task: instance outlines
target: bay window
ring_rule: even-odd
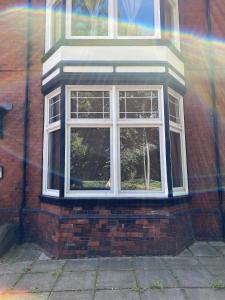
[[[164,113],[164,103],[163,86],[95,86],[65,86],[65,136],[61,136],[60,89],[55,90],[46,97],[45,111],[44,172],[43,186],[45,195],[59,196],[61,177],[64,176],[64,196],[73,198],[100,197],[104,198],[111,197],[147,197],[158,198],[168,196],[168,177],[166,155],[166,147]],[[171,172],[174,195],[187,193],[187,184],[184,127],[182,97],[169,88],[168,100],[169,108],[169,128],[170,134]],[[65,166],[60,165],[60,145],[65,140]],[[66,173],[61,174],[61,170]]]
[[[164,0],[163,6],[164,16],[165,32],[161,34],[161,16],[160,12],[161,8],[160,0],[68,0],[64,2],[61,0],[47,0],[46,29],[46,50],[48,50],[58,41],[65,36],[66,39],[159,39],[162,37],[169,40],[179,49],[180,45],[179,38],[179,19],[178,0]],[[65,32],[61,31],[65,24]],[[65,11],[65,19],[63,16],[62,11]]]

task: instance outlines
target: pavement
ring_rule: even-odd
[[[12,249],[0,260],[0,300],[125,300],[186,300],[190,299],[199,300],[225,300],[225,243],[221,242],[197,242],[190,247],[184,250],[179,256],[171,257],[167,256],[155,257],[133,257],[105,258],[96,258],[69,260],[55,260],[47,257],[38,246],[31,244],[25,244]]]

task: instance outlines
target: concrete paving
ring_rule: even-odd
[[[130,257],[67,260],[54,260],[49,258],[43,254],[41,249],[35,245],[27,244],[13,249],[0,260],[0,300],[96,300],[193,300],[225,300],[225,243],[221,242],[197,242],[190,247],[182,252],[179,256],[173,257]]]

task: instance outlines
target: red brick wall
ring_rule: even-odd
[[[42,204],[40,211],[27,210],[25,216],[25,226],[29,228],[26,238],[31,241],[37,240],[48,251],[57,257],[64,257],[73,258],[77,257],[139,255],[166,255],[177,253],[192,243],[194,238],[193,233],[190,214],[188,205],[183,204],[176,207],[154,208],[149,205],[142,207],[133,206],[105,207],[100,206],[92,207],[61,208],[53,205]],[[35,223],[38,222],[38,229]]]
[[[22,164],[21,160],[23,155],[23,113],[24,93],[25,83],[24,60],[26,21],[26,10],[19,8],[20,5],[24,5],[25,1],[11,0],[0,2],[0,38],[1,42],[0,69],[0,103],[9,103],[13,104],[13,110],[9,112],[5,118],[5,126],[4,139],[0,139],[0,165],[4,166],[4,179],[0,181],[0,206],[3,216],[8,212],[3,209],[15,208],[19,207],[21,199],[22,173]],[[17,213],[15,211],[12,215],[12,219],[16,220]],[[4,222],[5,218],[1,217],[0,222]],[[8,222],[11,218],[8,214]]]
[[[191,0],[187,1],[180,1],[180,20],[183,33],[181,41],[183,54],[185,58],[185,77],[187,88],[187,92],[184,99],[185,113],[186,137],[188,163],[189,183],[189,191],[196,193],[192,200],[191,206],[193,218],[193,226],[195,233],[197,239],[204,239],[221,238],[221,220],[218,208],[218,193],[212,192],[217,188],[216,177],[216,161],[212,113],[212,100],[210,80],[209,57],[209,44],[207,40],[208,28],[206,14],[206,0],[200,0],[196,1]],[[220,24],[218,28],[223,27],[224,21],[218,14],[222,5],[225,10],[225,4],[220,1],[211,1],[213,12],[213,23]],[[222,100],[218,99],[219,103]],[[221,153],[223,152],[221,146]]]

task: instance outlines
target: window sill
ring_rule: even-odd
[[[45,195],[41,195],[39,198],[42,203],[46,203],[54,205],[63,206],[79,206],[83,205],[94,206],[108,205],[113,206],[129,206],[129,207],[133,206],[148,205],[160,207],[171,206],[187,203],[191,201],[191,195],[186,195],[174,197],[158,198],[132,198],[96,198],[98,197],[92,198],[73,198],[49,196]]]

